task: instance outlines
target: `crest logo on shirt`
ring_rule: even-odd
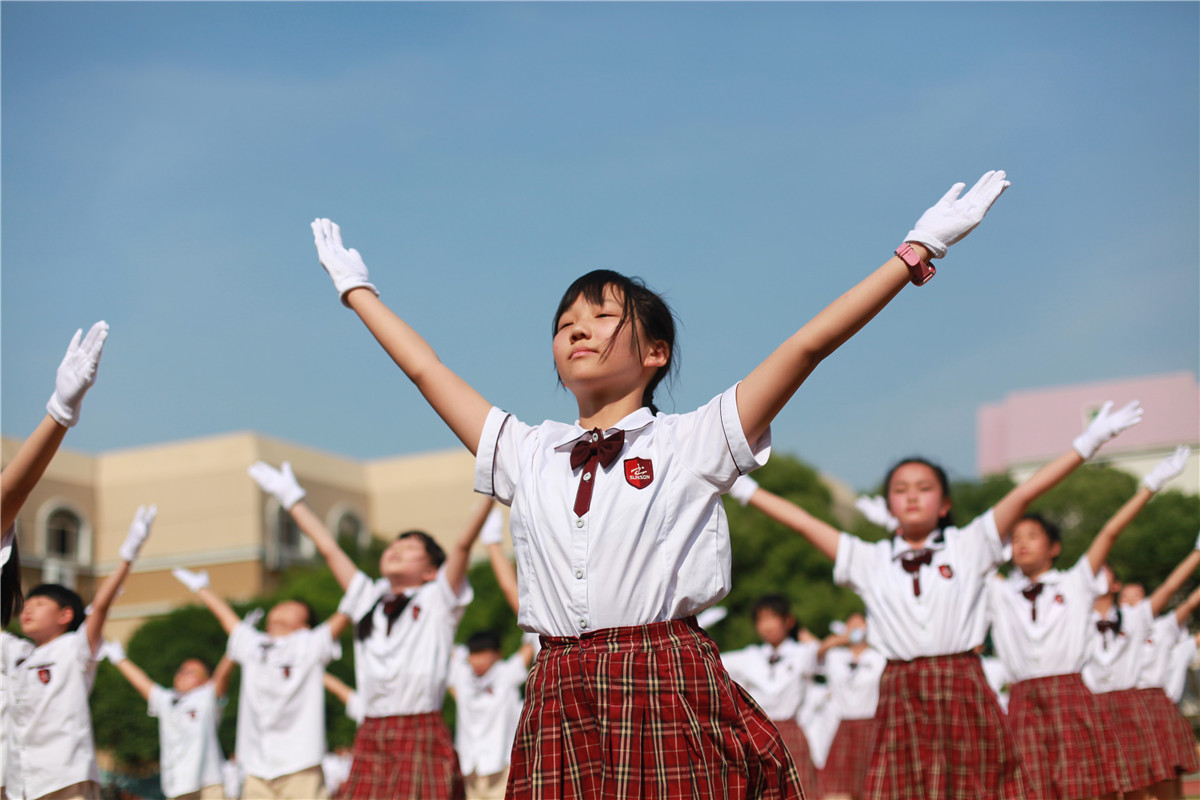
[[[420,606],[413,606],[412,610],[412,614],[414,621],[418,619],[420,614],[421,608]]]
[[[1055,595],[1054,600],[1055,603],[1061,605],[1065,603],[1064,596],[1060,593]]]
[[[939,565],[938,570],[942,577],[950,580],[953,576],[953,571],[951,566],[947,564],[942,564],[944,565]]]
[[[37,674],[39,679],[42,684],[47,685],[50,683],[51,677],[51,669],[47,666],[45,667],[40,667]]]
[[[650,459],[636,458],[624,459],[625,476],[628,483],[638,489],[644,489],[653,482],[653,466]]]
[[[290,665],[285,665],[281,667],[283,674],[284,679],[290,679],[291,669]]]
[[[187,712],[188,719],[194,721],[196,717],[197,713],[194,709]]]

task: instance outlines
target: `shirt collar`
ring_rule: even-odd
[[[894,534],[892,538],[892,559],[896,560],[912,552],[923,550],[941,551],[945,546],[944,532],[940,529],[928,535],[923,546],[914,548],[911,543],[898,534]]]
[[[654,416],[648,407],[643,406],[630,414],[603,432],[605,436],[618,429],[623,430],[628,434],[645,428],[654,420]],[[591,430],[582,428],[577,419],[574,424],[561,426],[562,430],[555,440],[554,449],[560,449],[572,445]]]
[[[1061,583],[1063,579],[1063,574],[1060,570],[1050,569],[1033,580],[1029,578],[1022,572],[1018,569],[1014,569],[1009,578],[1010,583],[1015,591],[1020,591],[1035,583],[1055,586]]]

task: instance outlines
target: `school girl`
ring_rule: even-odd
[[[875,717],[879,692],[879,682],[888,659],[867,643],[867,622],[863,614],[853,614],[846,620],[845,643],[825,652],[823,668],[827,685],[831,690],[839,723],[821,776],[822,786],[828,800],[835,797],[860,798],[877,733]]]
[[[1114,413],[1107,403],[1068,452],[1047,464],[968,526],[953,527],[948,479],[942,469],[924,459],[905,459],[891,469],[884,480],[884,495],[898,526],[894,537],[871,543],[839,531],[783,498],[759,488],[750,498],[749,504],[800,533],[834,561],[834,582],[852,587],[864,600],[870,622],[867,640],[889,660],[880,680],[877,740],[865,782],[865,798],[1020,797],[1028,795],[1025,776],[1008,728],[973,650],[983,643],[988,629],[984,585],[1003,558],[1003,546],[1026,507],[1086,461],[1103,442],[1140,420],[1141,407],[1135,402]]]
[[[1153,636],[1154,620],[1163,610],[1170,597],[1180,589],[1200,564],[1200,549],[1193,549],[1149,597],[1128,606],[1117,601],[1123,587],[1107,563],[1104,567],[1110,590],[1096,599],[1090,627],[1091,649],[1081,672],[1084,683],[1095,694],[1106,723],[1118,733],[1128,771],[1128,778],[1121,788],[1125,798],[1132,800],[1148,796],[1153,785],[1176,778],[1176,768],[1170,747],[1160,736],[1161,723],[1136,687],[1147,653],[1145,642]]]
[[[543,636],[543,649],[532,669],[510,774],[509,797],[800,797],[795,768],[772,723],[724,671],[712,640],[696,625],[695,616],[729,592],[729,536],[719,497],[738,475],[762,465],[769,454],[771,421],[818,363],[876,315],[909,282],[923,283],[933,274],[929,262],[975,227],[1008,184],[1003,172],[989,172],[966,194],[958,183],[922,217],[888,261],[789,338],[748,377],[691,414],[660,414],[653,404],[654,390],[671,369],[675,322],[665,302],[642,284],[610,271],[588,273],[568,288],[552,318],[552,352],[559,379],[578,401],[578,422],[529,426],[493,406],[446,366],[426,342],[380,301],[359,253],[343,247],[339,227],[322,218],[312,224],[320,260],[339,293],[476,459],[475,489],[511,506],[510,527],[521,579],[519,625]]]
[[[1107,591],[1101,569],[1120,534],[1166,481],[1183,471],[1188,455],[1185,447],[1157,465],[1144,482],[1144,486],[1120,508],[1095,536],[1088,550],[1069,571],[1052,568],[1062,549],[1060,530],[1040,515],[1027,515],[1016,524],[1012,538],[1012,562],[1015,568],[1006,580],[997,577],[988,584],[988,604],[996,653],[1003,662],[1010,677],[1009,720],[1034,796],[1048,798],[1086,798],[1115,793],[1122,787],[1123,761],[1115,732],[1106,726],[1094,695],[1085,687],[1080,672],[1088,656],[1092,610],[1096,598]]]

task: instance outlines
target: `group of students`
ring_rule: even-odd
[[[455,627],[472,595],[465,578],[467,555],[496,500],[507,507],[518,576],[511,593],[521,629],[537,636],[539,652],[527,676],[504,795],[513,798],[800,798],[805,791],[795,755],[800,739],[731,678],[737,659],[725,659],[696,618],[730,591],[731,541],[721,497],[770,456],[770,424],[819,363],[877,315],[907,284],[924,285],[936,274],[931,262],[974,229],[1009,184],[1003,171],[990,171],[968,191],[958,183],[920,217],[886,262],[801,327],[743,379],[691,413],[665,414],[656,409],[653,393],[675,364],[675,320],[664,301],[639,281],[604,269],[588,273],[567,288],[552,318],[552,352],[559,379],[579,404],[576,422],[529,425],[494,406],[445,365],[426,341],[381,301],[360,253],[343,245],[339,227],[325,218],[311,223],[319,258],[342,298],[475,458],[474,489],[487,497],[448,554],[423,532],[405,532],[384,551],[376,580],[358,570],[309,507],[290,468],[255,464],[250,474],[308,534],[345,593],[335,616],[318,625],[301,603],[283,602],[268,613],[265,633],[240,618],[207,587],[207,575],[177,571],[229,631],[228,656],[242,665],[243,704],[258,704],[238,720],[238,757],[248,776],[244,796],[318,795],[311,758],[324,711],[291,705],[293,695],[323,685],[324,666],[338,654],[337,633],[353,625],[356,706],[363,712],[349,773],[338,794],[346,798],[463,797],[465,790],[453,742],[439,712],[449,679]],[[860,593],[868,610],[870,644],[888,661],[880,676],[876,737],[862,792],[865,797],[1042,797],[1061,790],[1062,781],[1037,784],[1016,721],[1034,695],[1015,690],[1043,673],[1018,674],[1009,721],[1002,715],[974,652],[1004,603],[995,572],[1029,505],[1140,415],[1134,406],[1098,415],[1073,446],[965,528],[952,526],[946,476],[926,461],[903,461],[884,481],[896,535],[871,543],[822,525],[807,528],[792,505],[757,488],[747,502],[789,521],[834,562],[834,579]],[[59,682],[39,676],[73,670],[83,712],[105,612],[150,526],[140,512],[117,571],[101,586],[81,637],[82,610],[59,608],[32,641],[4,646],[5,691],[22,778],[6,763],[6,789],[12,797],[86,796],[88,775],[39,783],[31,752],[67,726],[45,714],[30,725],[28,711]],[[1039,618],[1018,632],[1030,639],[1078,602],[1065,577],[1018,613]],[[1054,546],[1038,572],[1033,549],[1017,540],[1012,555],[1022,573],[1048,586]],[[21,614],[37,632],[42,605],[35,589]],[[302,728],[307,734],[271,739],[275,730]],[[1120,625],[1142,625],[1125,612]]]

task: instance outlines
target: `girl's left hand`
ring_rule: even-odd
[[[917,242],[926,246],[932,258],[940,258],[945,256],[947,248],[963,238],[980,223],[994,202],[1011,184],[1006,179],[1005,171],[986,172],[969,192],[959,197],[965,187],[965,183],[957,183],[932,207],[923,214],[914,227],[905,237],[905,242]]]

